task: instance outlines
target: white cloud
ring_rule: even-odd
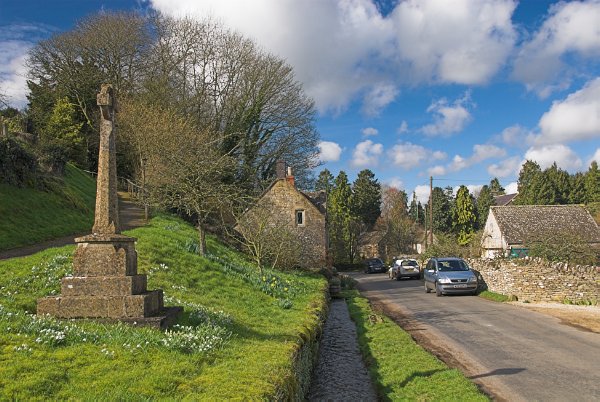
[[[385,183],[390,187],[395,188],[399,190],[403,190],[404,188],[404,184],[402,180],[398,177],[392,177],[385,181]]]
[[[383,148],[382,144],[374,143],[370,140],[366,140],[359,143],[355,148],[353,155],[352,166],[357,167],[361,167],[376,166],[378,163],[380,155],[383,153]]]
[[[372,127],[369,127],[365,128],[361,131],[363,136],[367,137],[368,136],[374,136],[378,134],[378,130]]]
[[[415,193],[418,201],[422,203],[423,205],[427,203],[429,201],[430,191],[430,186],[428,185],[417,185],[414,190]]]
[[[551,166],[556,161],[557,166],[568,171],[574,171],[582,167],[582,161],[572,149],[562,144],[555,144],[553,145],[548,145],[538,148],[533,147],[528,150],[525,155],[525,159],[535,161],[540,165],[541,169],[545,169]]]
[[[397,144],[387,153],[391,159],[393,164],[404,169],[411,169],[429,160],[440,160],[445,158],[446,154],[440,151],[432,151],[420,145],[413,144],[409,142]]]
[[[52,28],[46,25],[40,24],[36,25],[30,24],[11,24],[13,25],[3,26],[0,32],[0,92],[7,95],[9,104],[14,107],[19,108],[23,108],[27,103],[26,95],[28,94],[26,79],[27,69],[25,65],[29,50],[33,47],[35,42],[51,34]]]
[[[477,197],[482,189],[483,185],[466,185],[470,195]],[[453,194],[455,198],[457,194],[457,193],[460,188],[460,186],[454,186],[453,189]]]
[[[319,156],[319,160],[323,162],[334,162],[339,160],[342,152],[340,145],[334,142],[326,141],[321,141],[318,145],[320,151]]]
[[[399,2],[392,14],[397,39],[398,55],[401,61],[410,64],[411,79],[425,81],[432,80],[464,84],[480,84],[488,81],[504,62],[511,51],[516,37],[511,20],[516,3],[512,1],[478,0],[451,1],[441,0],[409,0]]]
[[[398,134],[402,134],[408,132],[408,125],[406,121],[404,119],[399,127],[398,126],[397,132]]]
[[[473,153],[470,157],[466,158],[456,154],[448,167],[449,170],[454,172],[459,171],[488,159],[499,158],[506,156],[506,151],[503,149],[494,145],[486,144],[477,144],[473,146]]]
[[[511,176],[518,175],[522,164],[522,159],[517,156],[500,161],[499,163],[488,166],[487,170],[490,175],[495,177],[502,178]]]
[[[587,163],[588,168],[590,164],[594,161],[596,161],[599,165],[600,163],[600,148],[597,148],[593,156],[591,157]]]
[[[398,2],[385,17],[378,10],[374,0],[340,0],[318,1],[276,0],[149,0],[152,7],[168,15],[204,18],[210,14],[228,26],[257,41],[261,47],[287,60],[294,68],[297,77],[303,84],[309,96],[313,97],[320,112],[339,112],[345,109],[352,100],[363,99],[363,113],[376,115],[396,97],[400,86],[434,82],[468,84],[482,84],[488,82],[505,62],[514,44],[516,37],[511,18],[516,5],[513,0],[464,0],[456,3],[443,0],[411,0]]]
[[[446,174],[446,169],[445,167],[440,165],[437,165],[432,167],[427,170],[427,174],[430,176],[442,176]]]
[[[399,92],[396,86],[392,84],[375,84],[364,97],[362,111],[368,116],[378,116],[385,107],[394,100]]]
[[[590,81],[581,89],[567,96],[567,98],[561,101],[555,101],[548,112],[544,113],[539,122],[541,132],[535,139],[536,144],[546,144],[559,143],[567,141],[592,139],[593,138],[600,138],[600,77]]]
[[[522,147],[528,143],[532,134],[531,132],[524,127],[517,124],[512,126],[505,128],[500,135],[503,142],[507,145],[514,147]]]
[[[549,15],[537,33],[533,36],[531,40],[523,45],[515,61],[513,76],[518,80],[526,84],[529,90],[535,90],[539,96],[545,97],[557,89],[566,89],[569,84],[569,77],[563,74],[568,68],[565,58],[570,54],[575,54],[584,59],[598,57],[600,53],[600,31],[597,26],[600,19],[600,2],[596,0],[584,2],[561,2],[552,6],[549,11]]]
[[[427,112],[434,113],[434,122],[423,127],[419,130],[428,136],[448,135],[462,131],[472,118],[470,113],[467,108],[470,102],[470,96],[468,92],[461,98],[456,100],[450,105],[447,100],[443,98],[433,103],[428,107]]]
[[[512,182],[505,186],[504,186],[506,194],[513,194],[518,193],[518,183],[516,182]]]

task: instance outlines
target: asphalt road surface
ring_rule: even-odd
[[[475,296],[457,295],[436,297],[435,292],[426,294],[421,280],[405,279],[398,281],[388,279],[387,274],[362,274],[351,274],[359,283],[359,289],[363,295],[369,298],[374,306],[380,308],[408,331],[423,346],[431,351],[451,366],[459,368],[485,391],[497,400],[520,401],[600,401],[600,335],[561,324],[558,319],[515,306],[486,300]]]

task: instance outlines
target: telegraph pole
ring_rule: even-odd
[[[430,221],[430,245],[433,245],[433,184],[432,186],[433,179],[431,175],[430,178],[430,200],[429,204],[430,210],[430,217],[429,215]]]

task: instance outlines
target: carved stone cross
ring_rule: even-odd
[[[114,115],[116,111],[116,103],[113,91],[112,85],[108,84],[102,84],[100,93],[97,96],[97,103],[100,108],[101,113],[100,126],[100,141],[99,152],[95,217],[94,225],[92,230],[93,234],[107,235],[120,233],[117,191],[116,158],[115,136]]]

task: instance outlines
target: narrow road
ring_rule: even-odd
[[[88,234],[91,232],[91,226],[87,232],[77,233],[31,245],[3,251],[0,251],[0,260],[31,255],[46,249],[56,247],[60,247],[74,243],[74,238]],[[122,230],[127,230],[144,225],[144,210],[137,205],[129,198],[127,193],[119,192],[119,217]]]
[[[460,368],[471,379],[497,400],[522,401],[600,401],[600,335],[560,324],[558,319],[511,305],[493,302],[474,296],[452,296],[436,297],[434,293],[426,294],[421,280],[392,281],[384,274],[351,274],[358,280],[361,293],[369,299],[408,331],[423,346],[431,351],[451,366]]]

